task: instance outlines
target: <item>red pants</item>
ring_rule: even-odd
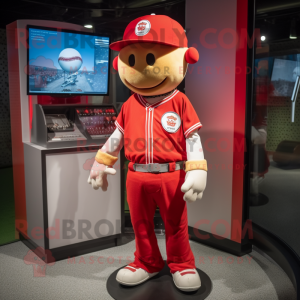
[[[167,259],[167,263],[172,273],[186,269],[195,268],[195,262],[193,254],[190,248],[188,232],[187,213],[186,203],[183,199],[183,195],[181,188],[185,178],[185,171],[181,170],[170,172],[157,174],[136,172],[132,170],[132,163],[130,163],[128,172],[126,185],[127,189],[127,196],[131,217],[136,239],[136,243],[135,260],[131,265],[142,268],[150,273],[158,272],[164,267],[164,263],[158,247],[157,240],[154,231],[154,225],[153,220],[156,208],[159,207],[161,216],[165,225],[166,241]]]

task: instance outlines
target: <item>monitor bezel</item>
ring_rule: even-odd
[[[27,77],[27,95],[46,95],[56,97],[60,97],[65,96],[63,97],[85,96],[108,96],[109,94],[110,84],[111,62],[111,50],[109,47],[108,58],[108,74],[107,89],[107,93],[60,93],[38,92],[30,92],[29,87],[29,28],[45,30],[64,32],[77,34],[81,34],[95,36],[104,37],[109,39],[109,45],[111,42],[111,36],[107,34],[99,34],[92,32],[79,31],[68,29],[53,27],[48,27],[32,25],[28,24],[26,27],[27,35],[26,39],[27,45],[27,63],[26,68],[27,74],[26,79]]]

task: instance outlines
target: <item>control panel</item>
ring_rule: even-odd
[[[107,105],[56,105],[56,106],[41,105],[35,104],[33,111],[33,117],[31,137],[32,142],[47,148],[52,148],[74,146],[83,144],[88,145],[103,144],[103,140],[110,136],[116,128],[115,123],[117,116],[117,112],[114,106],[106,104]]]
[[[91,137],[93,139],[110,136],[116,128],[115,121],[117,117],[117,113],[115,109],[111,107],[99,107],[89,108],[85,107],[79,108],[77,106],[76,111],[79,119],[82,125],[87,132]]]

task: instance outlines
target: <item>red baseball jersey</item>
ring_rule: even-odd
[[[124,135],[124,141],[125,155],[127,159],[134,163],[144,164],[153,163],[163,163],[181,161],[187,159],[186,148],[186,139],[189,134],[196,129],[200,129],[202,125],[192,105],[186,95],[176,89],[171,95],[156,103],[152,104],[148,103],[143,96],[134,93],[123,105],[115,123],[117,127]]]

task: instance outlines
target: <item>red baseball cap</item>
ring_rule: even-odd
[[[114,50],[119,51],[128,45],[136,43],[147,42],[155,43],[173,46],[178,47],[188,47],[188,43],[187,38],[185,32],[183,28],[178,22],[167,16],[163,15],[145,15],[147,16],[140,17],[130,22],[126,28],[123,36],[123,40],[115,42],[110,45],[110,49]]]

